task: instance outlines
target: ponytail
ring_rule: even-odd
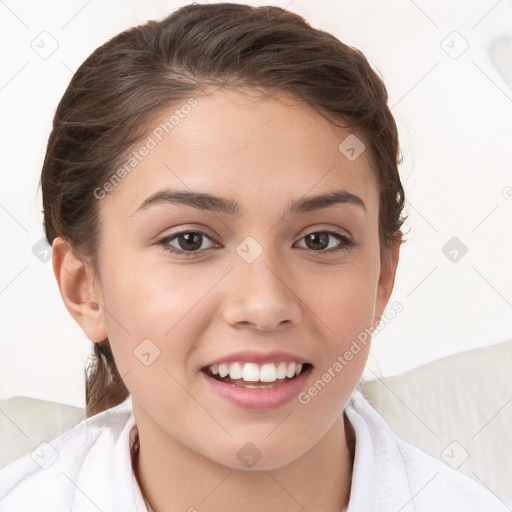
[[[103,340],[105,341],[94,343],[92,361],[87,367],[85,373],[86,385],[86,417],[92,416],[107,409],[120,404],[129,396],[129,392],[122,380],[116,366],[108,339]]]

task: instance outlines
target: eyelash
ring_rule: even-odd
[[[183,234],[199,234],[211,240],[216,243],[220,243],[219,242],[204,232],[197,230],[185,230],[171,235],[167,235],[157,240],[155,244],[163,247],[168,252],[182,255],[186,257],[190,257],[205,251],[207,249],[192,251],[185,251],[168,246],[169,242]],[[330,254],[349,250],[357,244],[346,236],[334,231],[324,230],[320,230],[309,233],[300,239],[301,240],[311,234],[326,234],[331,235],[337,238],[342,242],[340,246],[336,248],[327,250],[312,251],[318,253],[326,253]]]

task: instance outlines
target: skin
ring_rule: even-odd
[[[99,205],[102,225],[99,277],[59,237],[53,244],[53,265],[65,305],[93,343],[109,338],[119,371],[132,397],[134,414],[140,437],[140,455],[136,470],[141,489],[154,510],[238,511],[242,502],[244,512],[271,510],[335,512],[341,510],[349,496],[352,460],[347,439],[350,429],[341,411],[361,376],[369,352],[366,346],[306,406],[296,400],[266,412],[241,409],[217,396],[204,383],[199,369],[214,359],[245,348],[258,351],[283,350],[303,357],[314,365],[304,390],[318,380],[366,327],[377,325],[391,294],[399,255],[399,243],[393,245],[381,264],[378,231],[378,186],[367,150],[351,162],[337,148],[350,132],[334,126],[313,109],[288,96],[263,98],[254,91],[221,89],[196,96],[198,104]],[[222,195],[240,203],[242,213],[238,218],[175,204],[158,204],[134,213],[147,196],[165,187]],[[355,204],[341,204],[305,213],[282,216],[291,200],[343,188],[363,199],[367,212]],[[163,235],[199,229],[207,233],[200,250],[190,257],[170,253],[154,241]],[[306,235],[328,229],[344,234],[357,244],[343,251],[326,252],[344,243],[332,235],[324,246],[306,245]],[[160,356],[147,367],[134,356],[134,350],[147,337],[160,349]],[[246,262],[235,250],[248,235],[254,238],[264,251],[253,263]],[[252,442],[263,456],[252,468],[246,468],[236,455],[247,442]],[[167,244],[186,251],[188,246],[176,238]]]

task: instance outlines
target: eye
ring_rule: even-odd
[[[306,248],[311,249],[315,252],[331,253],[349,249],[356,244],[349,237],[337,232],[325,230],[326,231],[318,231],[310,233],[301,239],[306,241]],[[338,244],[331,245],[328,238],[335,238],[338,240]]]
[[[213,247],[204,247],[202,242],[206,239],[218,244],[218,242],[202,231],[182,231],[171,235],[167,235],[157,240],[156,244],[162,246],[168,252],[186,256],[187,257],[192,256],[197,253],[208,250]],[[310,249],[315,252],[326,253],[331,253],[348,250],[356,244],[347,236],[334,231],[323,230],[313,232],[300,239],[306,241],[306,249]],[[331,244],[329,239],[337,239],[338,243]]]
[[[185,256],[191,256],[198,252],[203,251],[212,247],[202,247],[204,239],[205,238],[212,240],[208,235],[200,231],[183,231],[175,234],[164,236],[155,243],[164,247],[168,252],[181,254]],[[171,245],[171,241],[175,243],[175,246]]]

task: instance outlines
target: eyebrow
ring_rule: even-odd
[[[165,189],[154,193],[143,201],[142,203],[132,215],[151,206],[159,204],[179,204],[193,207],[197,209],[215,212],[225,214],[231,216],[239,216],[243,213],[240,204],[233,200],[212,194],[181,190]],[[299,214],[322,209],[341,204],[350,204],[359,206],[366,213],[366,206],[362,199],[358,196],[344,189],[338,189],[327,193],[303,197],[290,203],[284,213],[283,217],[289,214]]]

